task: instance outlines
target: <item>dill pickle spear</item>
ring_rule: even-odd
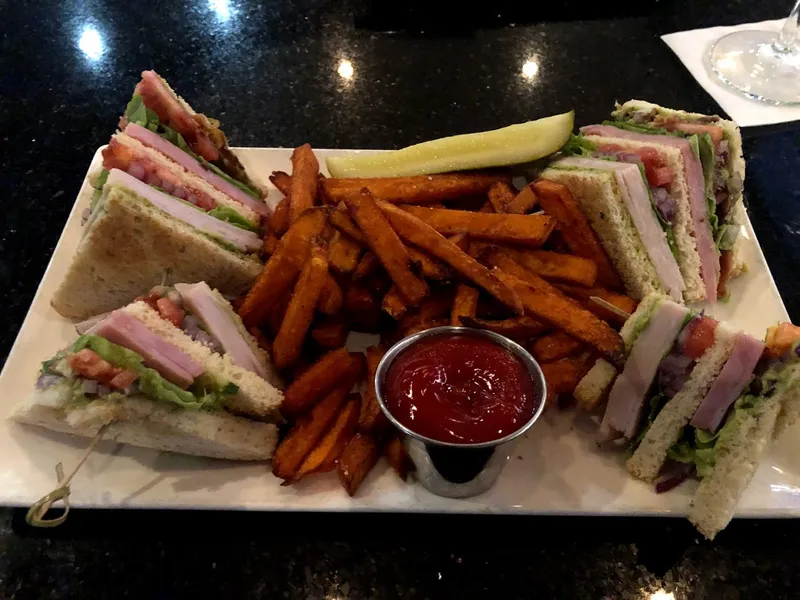
[[[529,162],[549,155],[560,149],[567,141],[572,131],[574,122],[574,111],[485,132],[458,135],[425,142],[397,150],[375,153],[333,157],[327,158],[327,169],[333,177],[392,177],[421,175],[504,166]]]

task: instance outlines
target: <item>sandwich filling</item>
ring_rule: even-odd
[[[204,282],[193,284],[179,283],[172,286],[156,286],[146,294],[134,300],[146,304],[162,318],[181,330],[195,341],[202,344],[217,354],[229,356],[233,363],[266,379],[268,375],[265,360],[256,353],[245,338],[230,305]],[[100,328],[105,328],[109,317],[117,313],[106,313],[91,318],[76,325],[76,330],[79,334],[94,333]]]
[[[228,400],[238,392],[238,386],[210,375],[185,352],[149,331],[142,323],[130,315],[117,311],[110,315],[92,331],[79,337],[71,346],[42,364],[36,386],[41,393],[39,403],[64,407],[68,422],[70,412],[85,408],[94,401],[115,402],[132,395],[144,396],[154,401],[172,404],[177,408],[188,409],[218,410],[223,408]],[[65,404],[63,400],[65,394],[70,400]]]
[[[96,184],[100,186],[95,193],[90,211],[86,218],[86,232],[103,210],[104,202],[111,190],[116,187],[124,188],[136,194],[157,208],[171,216],[193,227],[227,249],[243,253],[257,252],[261,245],[261,240],[255,232],[247,228],[243,228],[232,215],[228,214],[223,206],[207,212],[196,206],[145,183],[125,172],[115,168],[107,174],[101,174]],[[238,216],[235,211],[229,210]]]
[[[638,165],[622,162],[574,156],[557,160],[550,166],[561,169],[583,169],[610,172],[615,177],[622,201],[645,248],[663,288],[671,296],[677,300],[681,300],[684,283],[676,260],[669,243],[671,232],[669,225],[661,222],[651,200],[649,189]]]
[[[204,167],[256,199],[263,197],[261,190],[248,176],[242,164],[228,147],[226,138],[217,121],[195,112],[181,99],[175,93],[166,82],[155,71],[143,71],[141,80],[135,88],[133,97],[120,121],[120,129],[125,130],[130,122],[136,123],[151,130],[189,154],[201,163]]]
[[[712,197],[710,201],[706,192],[708,182],[713,176],[713,155],[709,139],[697,135],[687,139],[666,132],[667,135],[655,135],[658,131],[617,122],[607,122],[602,125],[593,125],[581,128],[581,132],[588,135],[628,139],[647,144],[672,146],[680,151],[685,170],[693,229],[700,262],[700,274],[704,283],[708,302],[716,299],[720,273],[719,253],[715,241],[718,220],[716,213],[716,205]]]
[[[640,331],[632,346],[623,370],[616,379],[611,389],[601,427],[601,436],[610,439],[621,436],[631,441],[635,438],[645,405],[662,362],[671,350],[675,339],[692,316],[688,309],[675,303],[663,301],[656,304],[649,316],[643,315],[639,318],[646,324]]]

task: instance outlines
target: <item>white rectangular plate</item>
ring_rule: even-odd
[[[110,507],[342,511],[390,511],[417,512],[640,515],[684,515],[694,486],[688,483],[667,494],[656,495],[649,486],[628,477],[619,456],[597,452],[592,441],[596,426],[585,416],[551,411],[538,422],[520,443],[494,489],[473,499],[455,500],[434,497],[418,485],[402,483],[383,462],[373,470],[355,498],[348,498],[333,474],[317,476],[292,487],[282,487],[270,473],[269,464],[238,464],[157,452],[102,442],[73,482],[71,500],[75,507]],[[91,196],[91,188],[85,180],[53,256],[0,377],[0,417],[8,416],[14,404],[32,391],[40,363],[75,338],[73,327],[50,307],[49,300],[68,267],[80,237],[80,217]],[[62,460],[68,472],[87,444],[85,440],[13,423],[0,419],[0,505],[30,505],[55,486],[54,464]],[[746,258],[750,270],[731,285],[731,302],[709,308],[708,313],[760,338],[769,324],[789,319],[748,220]],[[740,516],[787,516],[800,514],[800,471],[793,465],[800,443],[788,435],[762,464],[740,504]],[[239,149],[241,160],[264,182],[273,170],[290,171],[290,149]],[[317,150],[322,166],[326,156],[346,154],[353,151]],[[99,170],[99,151],[88,172]],[[272,202],[281,194],[271,189]]]

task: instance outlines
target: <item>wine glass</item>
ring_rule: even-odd
[[[780,33],[758,30],[746,30],[734,32],[720,38],[712,48],[709,57],[711,69],[719,79],[750,98],[777,105],[800,105],[800,20],[800,0],[797,0]]]

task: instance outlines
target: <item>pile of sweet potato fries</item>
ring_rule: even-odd
[[[622,319],[588,299],[596,295],[630,314],[637,302],[621,293],[622,283],[583,214],[565,186],[539,179],[518,192],[507,173],[459,173],[429,176],[370,179],[324,178],[311,147],[306,144],[292,153],[292,173],[274,172],[269,180],[285,195],[271,215],[264,241],[265,267],[248,294],[238,304],[239,313],[289,381],[282,410],[291,425],[273,457],[273,473],[289,484],[314,473],[336,470],[344,488],[352,496],[382,454],[404,480],[412,467],[400,439],[380,409],[373,390],[376,367],[388,347],[404,337],[429,328],[449,324],[488,329],[520,342],[540,362],[548,385],[548,406],[558,397],[568,398],[597,357],[619,366],[624,360],[624,343],[617,331]],[[344,345],[350,330],[380,334],[381,343],[362,353],[349,352]],[[366,382],[364,395],[352,391]]]

